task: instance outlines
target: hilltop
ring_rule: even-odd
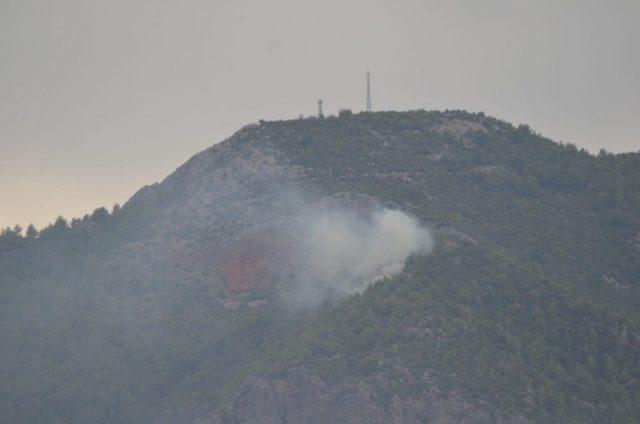
[[[364,113],[252,124],[190,159],[160,183],[142,188],[125,205],[110,212],[104,209],[68,223],[64,219],[28,238],[9,230],[0,237],[0,394],[0,419],[9,422],[273,422],[514,422],[637,422],[640,418],[640,195],[640,153],[594,155],[483,114],[460,111],[413,111]],[[410,254],[401,272],[380,278],[359,293],[329,297],[310,309],[292,309],[280,295],[308,278],[298,243],[307,217],[327,208],[366,217],[378,210],[401,211],[431,232],[434,249]]]

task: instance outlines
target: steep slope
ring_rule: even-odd
[[[253,124],[189,160],[161,183],[144,188],[114,214],[97,213],[68,227],[62,221],[32,240],[5,233],[0,246],[2,345],[0,356],[2,420],[14,422],[141,422],[156,417],[158,422],[630,422],[640,420],[640,321],[639,304],[640,252],[640,158],[638,154],[594,156],[536,135],[526,126],[517,127],[481,114],[418,111],[375,113]],[[401,273],[378,281],[363,292],[307,310],[291,308],[280,294],[305,278],[297,245],[306,217],[326,208],[352,211],[359,216],[382,207],[404,211],[432,229],[436,241],[434,253],[412,255]]]

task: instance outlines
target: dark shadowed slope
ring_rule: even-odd
[[[637,422],[640,418],[640,215],[640,155],[594,155],[540,137],[524,125],[517,128],[479,113],[418,111],[351,114],[327,118],[263,123],[246,127],[227,140],[195,156],[159,184],[144,188],[114,214],[102,210],[70,224],[62,221],[30,238],[6,230],[0,241],[0,419],[9,422],[145,422],[319,422]],[[293,308],[281,295],[305,279],[304,260],[296,246],[305,217],[329,207],[363,216],[378,208],[400,209],[431,228],[436,242],[432,253],[411,255],[402,273],[380,280],[361,293],[306,309]]]

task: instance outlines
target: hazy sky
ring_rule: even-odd
[[[79,216],[99,206],[123,203],[140,187],[160,180],[193,154],[227,137],[242,125],[262,119],[290,118],[315,113],[317,98],[324,98],[326,113],[335,113],[339,107],[364,108],[364,72],[371,69],[374,109],[458,108],[484,112],[515,123],[527,123],[551,139],[578,144],[594,152],[602,147],[615,152],[640,150],[640,1],[576,1],[326,0],[226,0],[0,0],[0,225],[36,223],[40,227],[61,214],[67,217]]]

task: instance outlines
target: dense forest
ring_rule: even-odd
[[[59,218],[47,228],[5,228],[0,237],[0,421],[20,423],[85,422],[262,422],[258,417],[274,413],[273,422],[297,422],[280,397],[259,397],[262,385],[277,394],[282,381],[303,400],[324,405],[313,422],[445,422],[640,423],[640,154],[589,153],[548,139],[524,125],[515,126],[480,113],[426,111],[358,113],[342,112],[337,116],[257,123],[247,126],[223,142],[196,155],[160,183],[143,188],[121,207],[101,208],[80,219]],[[337,203],[342,208],[361,208],[366,202],[406,212],[433,232],[434,251],[410,255],[402,271],[379,279],[351,295],[331,297],[311,308],[293,308],[278,294],[293,280],[304,280],[279,230],[290,227],[292,205],[312,209]],[[291,378],[300,368],[314,384]]]

